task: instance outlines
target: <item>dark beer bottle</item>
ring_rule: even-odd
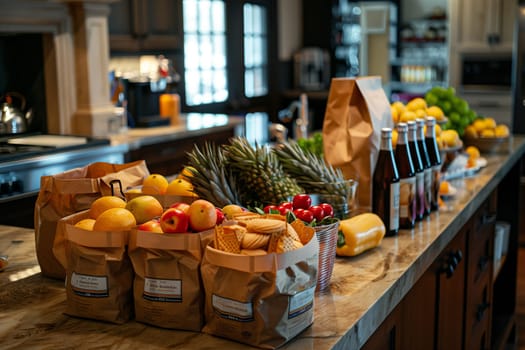
[[[417,126],[415,121],[407,121],[408,129],[408,141],[409,149],[416,176],[416,221],[422,220],[425,215],[424,171],[419,150],[417,143]]]
[[[425,216],[429,215],[431,211],[431,197],[432,175],[432,170],[429,157],[427,151],[425,143],[425,139],[424,128],[425,123],[424,119],[416,119],[417,129],[417,142],[423,166],[424,172],[424,209],[425,207],[424,214]]]
[[[416,216],[416,176],[411,155],[410,153],[408,139],[408,127],[406,123],[398,123],[397,128],[398,136],[396,148],[394,153],[399,176],[400,189],[399,196],[399,228],[404,229],[409,229],[414,228]]]
[[[427,116],[425,119],[426,126],[425,143],[427,150],[432,170],[431,201],[431,210],[433,211],[439,208],[438,198],[439,198],[440,177],[441,165],[441,158],[438,145],[436,139],[435,128],[436,121],[434,117]]]
[[[392,129],[384,127],[381,131],[381,138],[380,149],[377,162],[373,173],[372,196],[372,209],[384,222],[386,229],[386,236],[392,236],[397,235],[399,228],[399,177],[394,155],[392,144]]]

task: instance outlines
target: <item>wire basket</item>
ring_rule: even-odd
[[[336,251],[339,225],[339,221],[332,224],[314,227],[319,244],[318,280],[317,280],[316,291],[323,291],[329,287],[336,256]]]

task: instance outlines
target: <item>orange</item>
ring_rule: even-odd
[[[93,227],[93,231],[122,231],[129,230],[136,226],[136,220],[133,214],[128,210],[124,208],[111,208],[102,213],[96,220]]]
[[[126,206],[126,202],[122,198],[115,196],[102,196],[94,201],[91,205],[89,212],[89,217],[93,219],[97,219],[100,214],[107,210],[111,208],[123,208]]]
[[[475,146],[471,146],[473,145],[469,146],[465,149],[465,153],[467,153],[468,154],[470,159],[476,160],[480,157],[480,153],[479,149]]]
[[[448,181],[444,180],[440,182],[439,193],[441,194],[445,194],[449,193],[450,188],[449,183]]]
[[[83,230],[93,231],[93,227],[95,223],[95,220],[90,218],[86,218],[77,222],[74,226],[80,228],[85,229]]]
[[[144,179],[142,189],[142,193],[147,194],[163,194],[165,193],[169,183],[167,179],[163,175],[159,174],[150,174]]]

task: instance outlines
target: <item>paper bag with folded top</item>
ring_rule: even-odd
[[[164,328],[196,331],[200,331],[204,323],[204,293],[201,285],[200,266],[203,250],[203,242],[208,242],[213,234],[213,230],[198,233],[176,234],[158,234],[150,232],[133,230],[130,235],[129,254],[135,271],[134,284],[134,294],[135,316],[137,321]]]
[[[201,266],[202,279],[205,292],[205,321],[204,332],[261,348],[274,349],[286,343],[312,324],[314,318],[313,307],[317,277],[319,244],[314,234],[308,243],[299,247],[294,243],[294,247],[287,247],[287,242],[277,243],[275,249],[284,249],[282,253],[268,252],[270,241],[265,243],[269,246],[261,249],[266,253],[247,255],[226,252],[215,248],[216,240],[210,243],[206,248]],[[227,233],[231,237],[243,231],[237,227]],[[232,248],[240,251],[240,246]]]
[[[63,279],[65,275],[65,239],[63,234],[57,231],[57,224],[60,219],[71,214],[88,209],[93,201],[104,195],[119,194],[120,189],[124,190],[129,186],[135,186],[143,183],[143,178],[150,174],[144,160],[121,164],[116,164],[101,162],[92,163],[84,167],[75,168],[58,174],[42,176],[40,183],[40,190],[35,204],[34,217],[36,252],[39,264],[43,275],[54,278]]]
[[[127,248],[129,231],[112,232],[94,231],[89,231],[73,226],[77,222],[90,216],[87,210],[60,219],[59,225],[65,227],[66,251],[67,262],[66,269],[66,305],[65,314],[78,317],[99,320],[119,324],[127,322],[133,316],[133,300],[132,287],[134,273],[131,262],[127,253]]]
[[[372,77],[346,78],[333,78],[331,82],[322,130],[323,138],[324,155],[328,163],[342,170],[346,179],[358,179],[357,199],[359,206],[370,209],[372,201],[372,178],[379,151],[381,128],[386,127],[393,127],[391,115],[390,104],[382,86],[380,77],[370,76]]]

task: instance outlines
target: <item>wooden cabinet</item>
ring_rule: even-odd
[[[464,225],[394,310],[365,345],[364,349],[438,349],[490,349],[493,325],[492,316],[494,312],[493,302],[500,302],[493,299],[493,251],[494,231],[496,219],[497,197],[495,191],[479,208]],[[507,309],[503,314],[508,316],[511,311]]]
[[[456,35],[454,39],[458,49],[464,51],[486,49],[503,50],[512,51],[514,26],[517,10],[517,0],[462,0],[451,3],[452,22],[452,26],[455,27]]]
[[[110,40],[110,50],[114,52],[133,52],[178,50],[182,48],[182,37],[183,33],[182,24],[182,1],[168,0],[157,0],[153,1],[141,0],[122,0],[111,4],[111,10],[108,21]]]
[[[159,173],[167,176],[178,174],[187,163],[187,153],[194,149],[194,145],[203,146],[206,142],[220,144],[227,144],[230,138],[234,136],[236,130],[232,128],[228,130],[218,131],[208,135],[197,137],[192,137],[171,141],[167,141],[143,146],[137,149],[129,151],[126,157],[126,161],[145,160],[150,173]]]

